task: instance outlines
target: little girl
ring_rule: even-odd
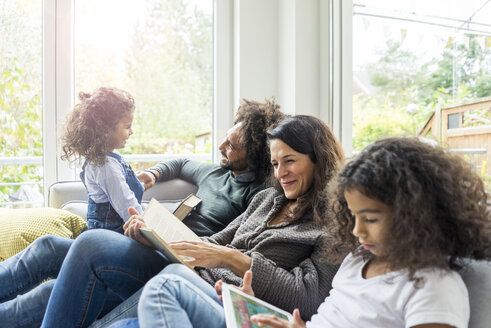
[[[87,218],[89,229],[100,228],[108,229],[123,233],[123,225],[129,218],[128,207],[133,207],[142,214],[141,202],[144,188],[129,165],[124,160],[121,155],[113,150],[124,148],[126,141],[133,133],[132,129],[133,115],[135,108],[134,99],[128,92],[114,88],[101,87],[91,94],[83,93],[78,94],[80,101],[67,118],[66,129],[62,138],[63,144],[63,154],[61,158],[68,160],[85,158],[80,177],[86,188],[89,196]]]
[[[269,315],[256,315],[252,319],[261,326],[288,327],[467,327],[470,314],[468,292],[462,279],[456,271],[462,263],[462,258],[490,259],[490,222],[486,203],[487,199],[482,180],[474,174],[463,160],[412,138],[393,138],[379,141],[366,148],[344,168],[333,182],[331,206],[335,216],[329,226],[341,236],[338,245],[347,245],[352,252],[345,258],[333,281],[329,297],[320,306],[317,313],[306,324],[301,320],[298,310],[294,311],[295,322],[289,323]]]

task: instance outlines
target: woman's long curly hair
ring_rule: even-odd
[[[475,174],[464,160],[437,147],[422,142],[416,138],[400,138],[382,139],[367,147],[344,167],[331,184],[333,197],[331,207],[335,220],[329,222],[331,230],[340,237],[339,244],[348,245],[349,249],[367,259],[373,256],[370,252],[360,248],[357,239],[352,233],[355,224],[343,194],[347,191],[356,190],[368,197],[376,199],[389,206],[392,211],[384,246],[388,250],[384,258],[392,270],[408,269],[410,280],[419,281],[415,276],[416,270],[428,267],[436,267],[444,269],[457,269],[461,267],[461,258],[490,259],[491,234],[489,212],[487,205],[487,197],[482,180]]]
[[[342,148],[328,125],[319,119],[311,116],[303,115],[298,115],[284,119],[268,131],[268,141],[278,139],[282,141],[297,152],[308,155],[311,161],[315,164],[312,185],[305,194],[301,195],[297,200],[297,205],[294,210],[290,221],[295,221],[305,217],[313,217],[315,221],[322,224],[327,221],[328,195],[327,187],[329,182],[336,173],[342,163],[344,156]],[[270,183],[278,190],[283,191],[277,179],[271,175]]]
[[[107,143],[109,134],[116,126],[120,120],[133,113],[135,109],[135,103],[133,97],[127,92],[119,89],[106,87],[97,88],[92,94],[81,92],[79,96],[80,101],[68,115],[65,125],[65,129],[62,138],[62,159],[71,161],[80,160],[83,158],[98,165],[103,165],[107,160],[106,156],[108,147]]]
[[[271,169],[269,148],[267,144],[267,131],[270,126],[282,120],[285,116],[280,110],[280,106],[276,104],[274,98],[266,99],[265,103],[260,103],[255,101],[243,99],[241,104],[235,116],[234,124],[241,123],[238,142],[241,147],[245,148],[247,155],[247,163],[249,168],[255,172],[255,180],[262,182],[270,175]]]

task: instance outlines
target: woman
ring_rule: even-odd
[[[290,311],[299,306],[305,318],[310,318],[322,300],[323,295],[327,296],[331,282],[333,267],[323,261],[324,254],[322,250],[328,236],[323,235],[321,225],[327,221],[325,188],[342,158],[342,151],[328,127],[321,121],[311,116],[296,116],[283,121],[268,133],[273,168],[276,186],[258,193],[245,213],[230,224],[225,230],[206,239],[207,243],[176,242],[171,245],[180,254],[195,258],[192,264],[202,268],[197,269],[200,277],[181,264],[170,265],[146,284],[138,308],[140,327],[225,327],[222,305],[213,286],[219,280],[236,285],[242,284],[244,273],[249,270],[253,273],[252,288],[257,291],[256,296],[283,309]],[[135,321],[120,321],[120,325],[137,326]]]

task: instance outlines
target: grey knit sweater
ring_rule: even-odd
[[[253,274],[252,286],[256,296],[283,309],[291,312],[298,307],[303,318],[308,319],[315,313],[318,307],[328,295],[331,288],[331,282],[339,266],[324,262],[322,251],[322,245],[328,237],[319,225],[309,218],[293,223],[282,223],[268,228],[267,223],[275,217],[287,200],[284,195],[273,188],[269,188],[257,194],[246,211],[222,231],[209,237],[202,238],[210,242],[235,248],[252,257],[251,270]],[[231,284],[242,285],[242,278],[228,269],[217,268],[211,269],[197,268],[201,277],[211,284],[220,279]]]

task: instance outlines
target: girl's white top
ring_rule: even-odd
[[[454,271],[447,271],[436,269],[425,269],[417,272],[415,276],[425,278],[420,288],[415,287],[413,281],[409,281],[406,270],[397,271],[367,279],[362,278],[362,269],[366,263],[361,257],[348,254],[333,280],[331,293],[320,306],[317,312],[307,324],[307,328],[334,327],[412,327],[416,325],[432,323],[445,324],[459,328],[468,327],[470,312],[468,292],[460,275]]]

